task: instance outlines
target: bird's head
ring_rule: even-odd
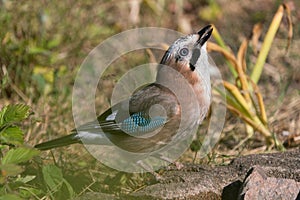
[[[209,75],[208,68],[208,57],[206,49],[206,42],[209,38],[213,30],[212,25],[208,25],[199,31],[197,33],[191,34],[181,37],[174,42],[169,48],[164,55],[162,59],[160,64],[169,66],[173,68],[179,72],[193,85],[199,81],[198,79],[202,79]]]

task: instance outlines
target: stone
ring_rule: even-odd
[[[234,159],[228,166],[210,166],[191,164],[186,164],[180,169],[170,167],[161,174],[164,180],[152,184],[132,193],[118,196],[111,194],[95,193],[91,194],[87,193],[77,199],[114,199],[118,200],[129,199],[141,199],[145,200],[152,199],[196,199],[215,200],[220,199],[224,200],[241,199],[294,199],[300,199],[300,155],[300,148],[284,152],[257,154],[244,156]]]
[[[291,179],[278,178],[272,177],[268,177],[265,171],[262,167],[258,166],[253,166],[255,167],[251,168],[247,174],[239,195],[239,200],[245,200],[262,199],[267,200],[280,199],[295,200],[299,194],[300,188],[300,182],[296,182],[295,180]]]

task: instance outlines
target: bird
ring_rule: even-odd
[[[76,143],[107,145],[107,140],[117,147],[129,152],[138,153],[149,153],[163,148],[173,140],[179,140],[189,134],[192,128],[200,124],[204,119],[208,112],[211,101],[211,84],[210,80],[208,55],[206,47],[207,42],[211,35],[213,30],[212,25],[208,25],[197,32],[180,37],[172,44],[164,54],[159,64],[155,81],[134,91],[130,98],[117,103],[100,115],[93,121],[84,124],[71,131],[70,134],[65,136],[35,145],[34,147],[40,150],[49,150],[55,148],[66,146]]]

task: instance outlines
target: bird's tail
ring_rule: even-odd
[[[77,133],[75,133],[65,136],[52,140],[42,143],[35,145],[35,149],[36,148],[40,150],[48,150],[54,148],[65,146],[76,143],[80,143],[81,141],[77,136],[76,138]]]

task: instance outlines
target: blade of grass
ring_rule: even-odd
[[[208,50],[213,51],[219,52],[220,53],[225,57],[226,61],[227,64],[233,67],[233,71],[234,70],[236,75],[235,76],[236,79],[237,75],[237,64],[235,56],[228,50],[215,43],[209,42],[208,41],[207,46]]]
[[[248,84],[247,77],[243,68],[246,68],[246,62],[245,60],[248,43],[249,42],[245,39],[242,43],[239,49],[237,56],[237,66],[238,78],[240,82],[243,93],[242,93],[245,98],[246,101],[250,110],[251,107],[251,101],[249,93],[249,89]]]
[[[217,43],[221,46],[223,50],[224,48],[224,51],[228,51],[228,53],[230,49],[226,46],[224,41],[218,31],[216,27],[213,24],[213,30],[212,34]],[[238,77],[237,76],[237,72],[234,67],[232,63],[231,63],[226,60],[227,61],[225,61],[229,68],[234,78]]]
[[[238,67],[237,65],[238,77],[239,83],[236,83],[236,85],[241,87],[242,94],[245,98],[246,102],[247,102],[250,113],[253,107],[253,106],[250,95],[249,90],[247,76],[245,73],[246,71],[246,55],[248,44],[248,40],[246,39],[244,39],[241,45],[237,54],[237,59]],[[246,131],[248,135],[249,139],[254,134],[254,130],[253,127],[246,123]]]
[[[273,41],[276,33],[278,29],[282,19],[284,12],[288,6],[284,4],[282,4],[278,9],[270,25],[262,45],[262,47],[258,56],[256,63],[250,76],[254,83],[257,83],[259,80],[268,54]]]
[[[288,34],[288,39],[287,44],[286,51],[289,49],[293,34],[293,26],[292,22],[290,9],[288,5],[284,4],[283,5],[285,8],[287,15],[289,29]]]
[[[244,115],[238,110],[235,107],[228,105],[228,109],[229,109],[244,121],[250,125],[256,130],[262,134],[265,138],[267,142],[268,145],[273,144],[274,144],[273,138],[271,133],[262,123],[258,123],[261,122],[257,119],[252,119]]]
[[[237,101],[243,108],[244,109],[246,110],[249,115],[249,116],[253,116],[252,112],[251,114],[250,111],[249,106],[247,102],[243,96],[240,92],[238,88],[233,84],[230,83],[226,81],[223,81],[224,86],[234,97]]]
[[[262,31],[262,24],[260,23],[256,23],[258,24],[255,24],[252,30],[252,35],[251,39],[253,51],[256,56],[258,52],[258,47],[259,39],[261,35]]]
[[[265,106],[264,104],[262,95],[258,86],[250,79],[251,83],[252,83],[252,87],[254,90],[254,92],[256,96],[258,103],[260,116],[261,120],[264,124],[266,127],[268,124],[267,115],[266,113]]]
[[[246,39],[245,38],[240,46],[237,56],[237,61],[239,65],[240,66],[242,67],[241,70],[242,68],[244,75],[246,71],[246,55],[248,44],[248,40]]]
[[[223,48],[229,50],[226,48],[228,48],[225,44],[225,43],[216,27],[213,25],[211,26],[213,26],[213,30],[212,34],[217,43]]]

